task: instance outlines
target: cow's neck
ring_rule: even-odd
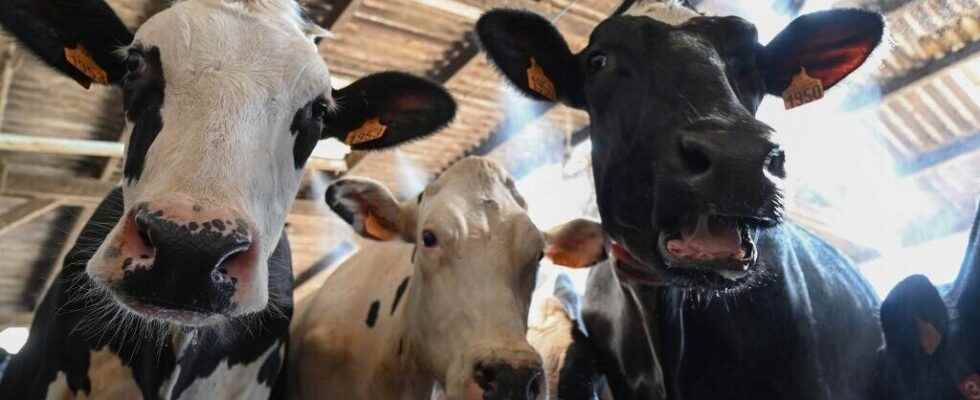
[[[397,308],[387,324],[390,328],[380,332],[379,350],[380,357],[375,374],[377,378],[385,381],[383,385],[401,393],[409,393],[430,388],[439,378],[431,362],[431,346],[427,346],[426,337],[421,328],[426,325],[427,318],[418,301],[420,289],[415,281],[419,275],[417,270],[408,280],[408,286]]]

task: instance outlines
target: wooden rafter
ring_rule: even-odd
[[[96,206],[115,185],[110,182],[92,178],[80,178],[52,176],[14,171],[8,171],[5,185],[0,188],[0,195],[9,196],[24,196],[36,198],[59,200],[65,205],[78,206]],[[330,217],[329,211],[320,201],[302,200],[295,200],[289,217],[300,218],[321,218]]]
[[[16,228],[31,221],[41,215],[58,207],[60,204],[59,200],[44,198],[39,199],[31,199],[1,214],[0,215],[0,236]]]

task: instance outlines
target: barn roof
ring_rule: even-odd
[[[382,180],[404,197],[459,158],[469,154],[483,154],[499,160],[516,175],[523,176],[542,164],[564,160],[571,146],[587,138],[587,115],[563,106],[549,107],[521,99],[503,84],[500,76],[480,52],[472,28],[480,13],[495,6],[530,9],[552,19],[568,39],[573,51],[584,48],[591,29],[620,4],[618,0],[302,0],[314,22],[332,31],[336,37],[321,42],[320,49],[339,83],[384,70],[403,70],[444,83],[460,104],[456,120],[440,133],[390,152],[372,153],[353,152],[342,159],[321,158],[308,173],[288,223],[297,277],[304,280],[337,259],[337,245],[350,238],[350,230],[320,202],[325,182],[344,173]],[[8,39],[0,35],[0,326],[26,322],[49,278],[95,204],[119,177],[122,131],[121,96],[117,90],[105,88],[81,89],[75,82],[57,75]],[[944,205],[930,218],[948,221],[939,232],[909,231],[907,241],[913,243],[966,229],[980,188],[980,7],[977,0],[848,0],[839,4],[885,11],[895,41],[883,64],[866,82],[882,89],[875,128],[888,152],[897,160],[898,170]],[[828,221],[832,212],[816,198],[800,198],[793,216],[830,239],[858,260],[875,256],[875,249],[862,241],[836,235]],[[136,26],[167,3],[163,0],[108,0],[129,26]],[[776,0],[778,4],[799,5],[803,0]],[[856,101],[851,108],[867,106]]]

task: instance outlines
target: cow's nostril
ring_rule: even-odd
[[[689,174],[699,175],[705,173],[711,168],[711,161],[707,153],[702,144],[692,140],[682,140],[680,143],[680,157]]]
[[[533,400],[537,399],[540,394],[542,383],[542,377],[543,373],[540,371],[534,371],[532,376],[528,384],[526,396],[527,400]]]
[[[491,395],[495,392],[496,384],[496,367],[494,366],[487,365],[481,362],[476,365],[473,376],[475,381],[484,391],[486,395]]]
[[[785,152],[778,148],[774,148],[768,155],[766,160],[765,169],[770,173],[781,178],[785,177]]]

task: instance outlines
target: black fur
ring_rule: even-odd
[[[325,99],[321,95],[306,105],[295,114],[290,130],[295,139],[293,150],[294,165],[296,169],[301,169],[313,151],[319,141],[323,128],[324,122],[323,118],[326,111]]]
[[[877,300],[869,285],[846,259],[819,238],[783,221],[782,192],[785,155],[773,137],[773,130],[753,116],[765,94],[782,92],[784,80],[804,67],[830,87],[860,65],[881,40],[881,15],[863,11],[835,10],[799,18],[766,48],[758,43],[755,26],[738,17],[695,17],[677,27],[643,16],[612,15],[593,30],[588,47],[573,55],[556,29],[544,18],[520,11],[494,10],[482,16],[476,30],[490,59],[517,89],[536,99],[546,100],[529,88],[525,72],[533,57],[557,89],[560,102],[589,111],[591,125],[592,161],[598,206],[605,232],[634,258],[627,263],[595,266],[589,281],[584,317],[599,366],[616,399],[848,399],[866,397],[880,333],[875,316]],[[672,268],[660,247],[663,239],[691,225],[697,215],[728,215],[761,232],[753,233],[759,258],[742,278],[730,280],[712,272],[710,264]],[[832,51],[858,49],[843,56]]]
[[[411,277],[406,277],[399,285],[396,290],[395,296],[390,310],[390,314],[393,315],[395,312],[400,301],[406,290]],[[413,262],[414,260],[414,255],[416,250],[413,248]]]
[[[380,305],[380,301],[376,301],[372,302],[369,309],[365,322],[368,327],[372,328],[375,326],[378,316]]]
[[[50,384],[60,371],[66,375],[71,389],[76,393],[89,393],[91,386],[88,374],[90,352],[106,348],[118,356],[122,364],[132,369],[135,382],[142,392],[145,399],[158,399],[162,386],[169,381],[173,386],[173,397],[177,398],[195,378],[210,375],[222,362],[234,365],[254,362],[269,348],[282,345],[288,338],[288,326],[292,311],[291,290],[292,276],[287,238],[284,233],[269,261],[270,268],[269,289],[276,303],[255,315],[238,317],[219,325],[205,328],[181,328],[180,334],[194,337],[192,344],[181,352],[174,348],[174,329],[165,329],[160,323],[147,323],[138,329],[134,320],[118,318],[114,310],[119,308],[104,292],[100,293],[85,273],[85,265],[95,248],[101,244],[111,228],[121,217],[122,191],[118,187],[105,198],[83,230],[78,241],[66,257],[65,264],[36,311],[28,341],[22,350],[12,358],[0,381],[0,391],[5,399],[43,399]],[[270,365],[262,368],[266,377],[276,374],[279,367]],[[178,364],[182,369],[174,382],[170,380]]]
[[[900,282],[889,294],[881,307],[881,321],[887,344],[879,352],[873,400],[972,399],[967,394],[967,381],[972,379],[973,385],[980,385],[980,320],[975,319],[980,309],[980,299],[975,297],[980,290],[980,209],[978,209],[960,272],[952,287],[943,296],[923,275],[913,275]],[[940,335],[940,343],[931,355],[922,347],[922,324],[928,324]],[[980,394],[980,386],[976,386],[976,394]]]
[[[126,72],[121,59],[114,54],[115,50],[132,42],[133,36],[105,2],[101,0],[6,0],[0,3],[0,24],[46,63],[87,87],[92,81],[67,61],[64,52],[65,47],[84,46],[99,66],[107,72],[110,83],[119,83]]]
[[[334,137],[343,142],[350,132],[360,127],[364,122],[373,118],[379,118],[381,124],[387,127],[383,136],[377,139],[352,145],[354,150],[370,150],[390,147],[408,140],[414,140],[443,127],[453,119],[456,109],[456,103],[444,88],[427,80],[398,72],[382,72],[365,77],[334,93],[338,108],[335,112],[325,114],[325,127],[322,138]]]
[[[161,131],[163,127],[162,112],[166,83],[161,62],[160,48],[152,47],[148,49],[134,48],[130,49],[130,56],[138,60],[143,66],[137,71],[128,73],[123,81],[124,108],[127,119],[134,125],[127,148],[126,158],[123,172],[127,182],[131,184],[139,179],[143,170],[147,153],[156,137]]]

